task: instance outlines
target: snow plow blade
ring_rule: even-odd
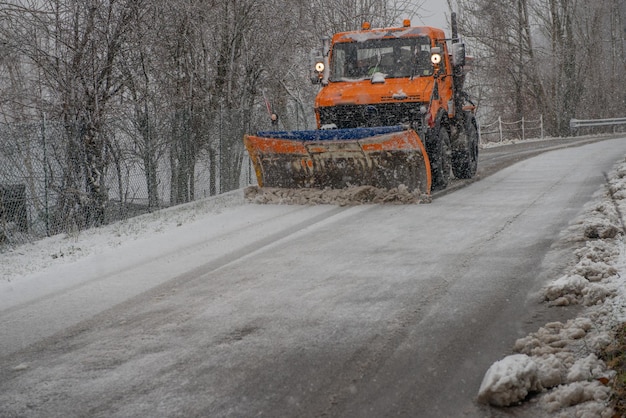
[[[275,132],[260,132],[255,135],[245,135],[244,142],[254,166],[259,187],[297,189],[301,188],[334,189],[341,189],[353,186],[371,186],[383,189],[405,187],[410,191],[429,196],[431,184],[430,163],[423,144],[416,132],[402,126],[387,127]]]

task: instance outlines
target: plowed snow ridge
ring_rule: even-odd
[[[585,243],[583,247],[576,251],[578,262],[571,271],[555,280],[543,289],[545,302],[555,306],[581,304],[587,307],[582,316],[564,323],[556,322],[547,324],[536,332],[516,341],[513,349],[516,353],[493,364],[486,372],[478,394],[479,401],[499,406],[517,405],[533,393],[540,394],[531,400],[542,413],[558,417],[613,417],[613,410],[609,403],[611,389],[607,384],[615,375],[598,356],[601,350],[612,342],[615,327],[626,321],[626,248],[624,244],[624,225],[620,213],[626,213],[626,161],[618,164],[608,178],[609,182],[605,190],[597,192],[596,199],[587,206],[578,220],[570,228],[572,238]]]

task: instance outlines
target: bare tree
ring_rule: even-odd
[[[71,214],[80,226],[101,225],[105,219],[105,208],[108,197],[105,181],[108,166],[107,151],[107,137],[104,127],[108,107],[121,86],[121,81],[116,70],[116,64],[133,16],[141,7],[141,0],[47,0],[45,1],[17,2],[3,5],[3,9],[11,22],[8,28],[12,35],[12,48],[26,58],[39,74],[40,90],[46,99],[46,111],[64,121],[67,133],[65,174],[62,187],[64,192],[57,206],[60,213]]]
[[[157,88],[153,79],[153,72],[154,58],[146,52],[147,46],[140,41],[133,44],[134,48],[129,48],[122,61],[121,68],[124,74],[124,103],[128,106],[132,117],[120,120],[123,130],[132,141],[132,153],[140,158],[145,176],[148,196],[148,209],[152,210],[160,208],[158,188],[159,183],[158,174],[159,161],[165,153],[166,144],[164,132],[168,129],[164,122],[166,112],[162,111]]]
[[[487,103],[497,114],[516,119],[543,114],[546,122],[546,130],[550,135],[561,136],[569,134],[569,120],[574,117],[607,117],[617,109],[615,103],[623,103],[625,86],[617,80],[624,79],[623,33],[619,30],[622,19],[617,0],[601,0],[592,3],[569,0],[508,0],[504,1],[484,0],[471,1],[457,0],[457,5],[462,11],[460,25],[470,42],[476,57],[476,75]],[[599,87],[611,85],[610,90]],[[621,97],[614,103],[613,97]]]

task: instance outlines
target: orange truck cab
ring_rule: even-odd
[[[447,186],[451,169],[456,177],[469,178],[475,174],[478,154],[478,126],[474,115],[475,107],[462,90],[466,63],[465,48],[456,34],[456,24],[453,18],[453,39],[446,39],[443,30],[431,27],[413,27],[407,19],[402,27],[373,29],[366,23],[360,31],[342,32],[325,39],[322,54],[316,61],[312,81],[323,85],[315,100],[315,111],[318,129],[350,128],[401,125],[407,125],[416,131],[426,146],[433,176],[434,187],[443,188]],[[449,50],[448,41],[452,43]]]

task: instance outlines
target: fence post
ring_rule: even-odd
[[[248,153],[248,182],[247,186],[248,186],[252,185],[253,167],[250,155]]]
[[[219,154],[218,159],[219,164],[218,177],[218,194],[222,195],[222,166],[223,162],[222,155],[222,145],[223,123],[223,105],[220,101],[219,128],[219,135],[218,150]]]
[[[522,136],[522,140],[525,140],[525,120],[523,115],[521,121]]]
[[[545,138],[544,137],[544,129],[543,120],[543,116],[541,113],[540,117],[540,121],[541,139]]]
[[[49,207],[49,203],[48,188],[49,184],[48,173],[47,166],[48,168],[47,153],[46,130],[46,116],[45,111],[42,115],[42,120],[41,133],[42,137],[43,157],[44,184],[44,214],[45,220],[46,236],[50,237]]]
[[[502,123],[501,116],[498,117],[499,134],[500,138],[500,142],[504,141],[503,140],[503,138]]]

